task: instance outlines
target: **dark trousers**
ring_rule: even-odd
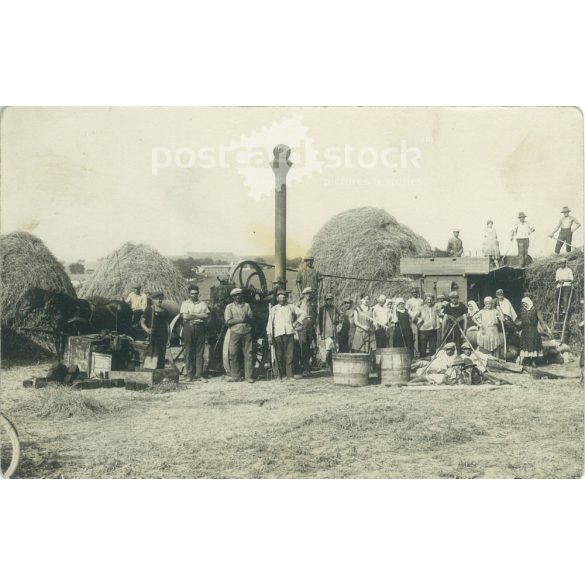
[[[436,350],[437,344],[437,329],[431,330],[418,330],[418,344],[420,356],[422,359],[428,355],[434,355]]]
[[[563,315],[566,311],[568,306],[571,289],[571,286],[562,286],[556,289],[556,297],[557,305],[559,308],[559,313]],[[559,301],[559,294],[560,296],[560,304]]]
[[[303,373],[310,373],[311,344],[315,337],[314,327],[310,326],[306,326],[300,331],[298,333],[299,338],[301,369]]]
[[[529,245],[529,238],[517,238],[518,254],[519,260],[519,264],[522,268],[526,265],[528,253]]]
[[[566,252],[570,252],[572,249],[571,242],[572,244],[572,231],[569,227],[565,229],[561,229],[556,242],[555,249],[555,254],[559,254],[564,244],[563,242],[566,242]]]
[[[132,322],[131,324],[132,328],[139,328],[140,326],[140,321],[143,314],[143,310],[134,310],[136,311],[132,311]],[[147,325],[150,326],[149,322]]]
[[[349,335],[347,334],[344,335],[340,334],[338,338],[339,350],[340,353],[350,353]]]
[[[253,350],[252,333],[237,333],[230,329],[229,350],[229,354],[231,375],[232,379],[237,380],[240,378],[240,353],[243,353],[244,367],[245,377],[247,380],[252,379],[253,367]]]
[[[376,348],[379,349],[388,347],[388,335],[384,329],[376,329],[374,333],[375,335]]]
[[[157,364],[156,369],[164,369],[165,365],[166,353],[168,339],[165,335],[165,337],[152,337],[150,342],[151,346],[148,351],[151,351],[153,356],[157,356]]]
[[[274,337],[274,345],[278,370],[280,378],[284,378],[285,374],[288,379],[293,377],[294,338],[294,334],[282,335]]]
[[[183,339],[185,355],[186,369],[185,373],[188,378],[192,379],[201,377],[203,373],[203,360],[206,332],[205,324],[194,324],[185,322],[183,329]]]

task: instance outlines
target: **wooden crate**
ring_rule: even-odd
[[[109,346],[109,341],[102,335],[96,334],[94,335],[71,336],[68,341],[67,366],[78,366],[81,373],[84,372],[89,376],[91,374],[92,356],[93,352],[105,353]]]

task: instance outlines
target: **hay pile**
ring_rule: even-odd
[[[555,300],[555,274],[559,264],[560,256],[552,255],[547,257],[535,259],[525,270],[525,287],[530,293],[536,307],[542,311],[545,321],[551,325],[554,320],[554,314],[556,309]],[[567,327],[568,334],[567,341],[575,347],[582,347],[583,341],[583,334],[581,329],[578,325],[583,318],[583,310],[579,302],[583,297],[584,282],[583,273],[584,255],[583,250],[572,249],[573,251],[563,256],[568,260],[568,266],[573,270],[574,282],[572,308]]]
[[[324,291],[333,293],[337,299],[348,296],[357,301],[361,292],[376,296],[381,293],[394,296],[407,294],[412,284],[411,280],[399,277],[400,257],[429,255],[432,249],[425,240],[407,227],[401,224],[384,210],[371,207],[362,207],[343,212],[330,219],[314,237],[310,251],[315,256],[315,267],[322,273],[343,276],[385,280],[394,279],[392,283],[373,282],[324,278]]]
[[[83,283],[79,292],[80,298],[91,299],[99,298],[106,299],[124,299],[134,286],[140,284],[145,293],[163,292],[166,299],[177,302],[181,302],[186,299],[187,291],[186,282],[180,272],[171,262],[157,251],[150,247],[142,244],[135,244],[128,242],[101,261],[92,277]]]
[[[38,237],[26,232],[14,232],[0,236],[1,282],[0,300],[2,335],[2,358],[28,357],[32,359],[42,357],[54,351],[54,344],[46,335],[31,333],[21,334],[14,331],[18,326],[45,327],[51,321],[50,316],[44,315],[33,309],[25,311],[21,310],[22,302],[33,289],[42,289],[53,292],[64,293],[75,299],[76,293],[63,267]]]

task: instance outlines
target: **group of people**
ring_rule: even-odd
[[[566,206],[561,209],[561,217],[555,227],[549,235],[550,238],[556,240],[554,251],[558,256],[564,245],[567,252],[572,250],[572,235],[582,224],[571,214],[571,210]],[[521,211],[518,216],[518,222],[511,231],[510,242],[516,239],[518,250],[519,266],[523,267],[528,264],[530,238],[535,228],[527,222],[527,215]],[[483,255],[491,258],[495,265],[499,266],[501,256],[499,243],[493,220],[489,219],[486,223],[482,247]],[[452,237],[448,240],[447,252],[450,256],[459,257],[464,255],[463,242],[459,236],[461,230],[455,229]]]

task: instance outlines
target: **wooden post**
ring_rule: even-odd
[[[286,176],[293,163],[289,159],[291,152],[290,147],[279,143],[274,149],[274,159],[271,164],[275,177],[275,278],[273,283],[275,288],[286,288]]]

